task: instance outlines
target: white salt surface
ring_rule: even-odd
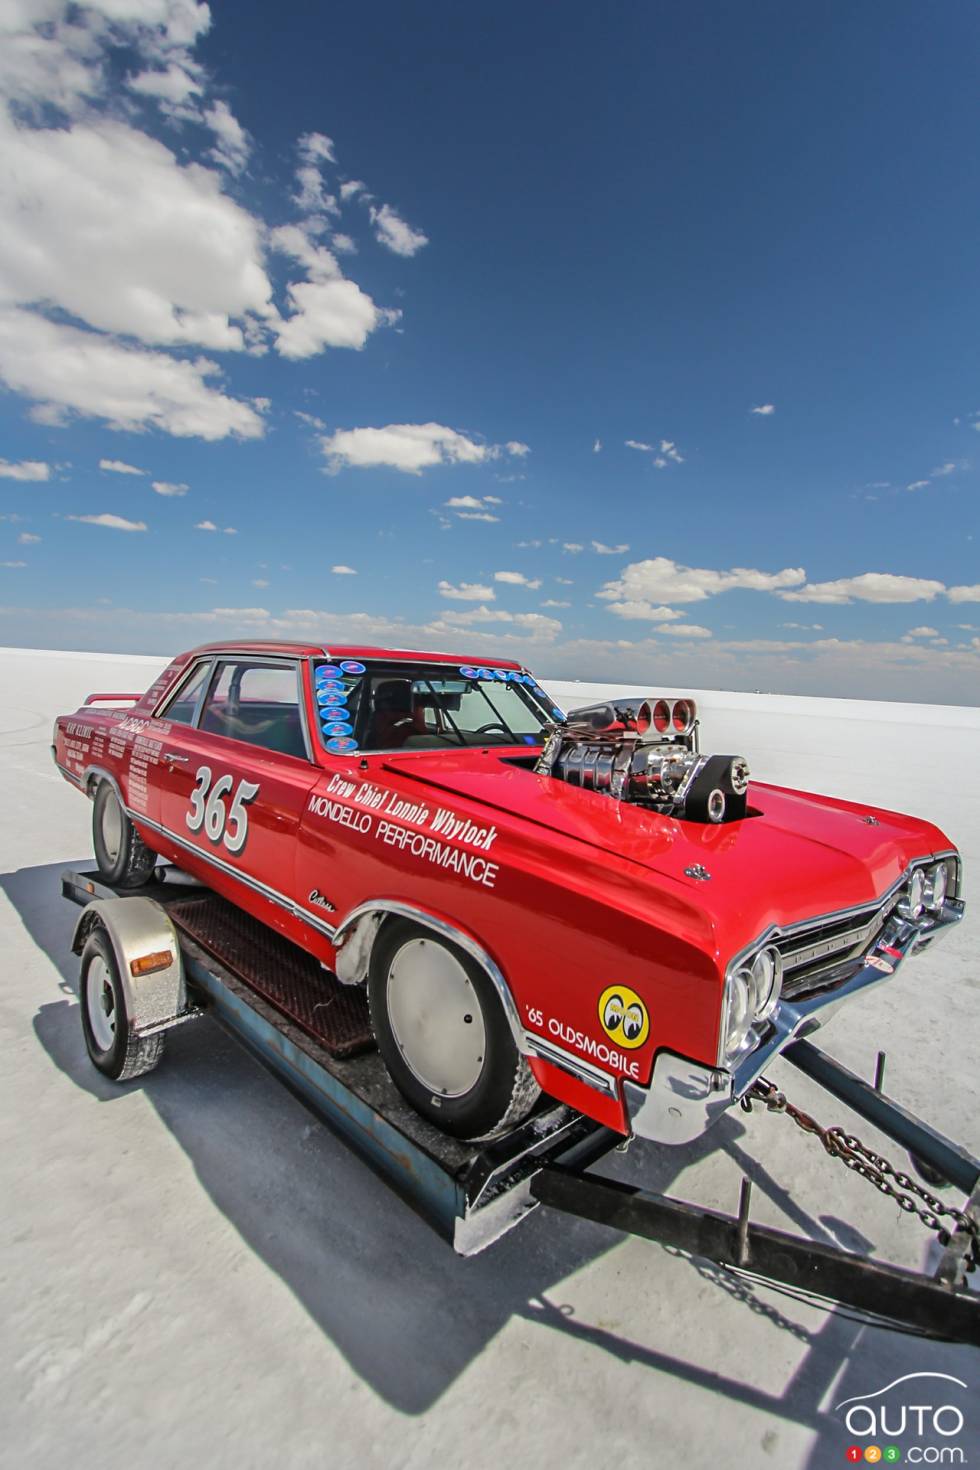
[[[209,1021],[174,1033],[160,1070],[120,1089],[100,1079],[84,1057],[74,993],[77,963],[68,948],[75,911],[59,897],[59,869],[90,858],[89,806],[51,767],[50,721],[94,689],[145,688],[162,660],[0,650],[0,915],[6,958],[0,1013],[0,1263],[2,1343],[0,1464],[21,1467],[348,1467],[499,1466],[505,1463],[813,1467],[842,1464],[849,1436],[833,1406],[913,1372],[945,1372],[976,1386],[976,1353],[866,1327],[647,1245],[541,1210],[483,1257],[460,1261],[306,1110]],[[980,710],[743,695],[699,692],[705,748],[746,755],[758,777],[920,813],[946,829],[975,873],[980,862]],[[752,1178],[758,1219],[916,1267],[936,1260],[926,1232],[779,1117],[730,1114],[700,1144],[678,1152],[635,1144],[614,1171],[649,1187],[731,1212],[743,1171]],[[980,1007],[974,911],[951,939],[842,1015],[820,1043],[865,1076],[885,1048],[888,1091],[980,1154],[976,1038]],[[904,1164],[898,1150],[783,1063],[772,1076],[823,1121],[843,1121]],[[566,707],[601,697],[602,686],[550,685]],[[974,1398],[961,1442],[968,1460],[980,1429]]]

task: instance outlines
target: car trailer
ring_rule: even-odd
[[[592,1166],[628,1141],[569,1107],[543,1099],[528,1119],[491,1143],[468,1143],[443,1134],[419,1116],[397,1092],[370,1038],[370,1024],[361,988],[342,986],[316,960],[183,873],[161,866],[140,889],[114,889],[93,872],[64,871],[62,894],[82,908],[72,946],[86,967],[87,948],[102,936],[96,960],[115,974],[97,973],[111,1017],[128,1038],[120,1081],[156,1066],[167,1031],[210,1014],[358,1153],[463,1256],[481,1251],[542,1205],[651,1240],[774,1285],[842,1305],[929,1336],[980,1345],[980,1297],[967,1282],[980,1262],[980,1162],[885,1095],[881,1054],[874,1083],[864,1082],[806,1040],[796,1040],[781,1055],[906,1150],[926,1187],[840,1129],[823,1129],[763,1079],[740,1104],[784,1112],[828,1150],[937,1232],[944,1249],[935,1275],[911,1271],[752,1222],[750,1183],[743,1180],[737,1216],[730,1216],[591,1173]],[[967,1197],[961,1209],[942,1202],[930,1190],[950,1186]],[[95,1060],[83,994],[83,1029]]]

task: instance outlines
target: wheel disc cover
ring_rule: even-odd
[[[463,1096],[475,1087],[481,1075],[486,1051],[486,1031],[478,995],[462,964],[438,942],[419,938],[408,941],[397,950],[389,964],[386,992],[388,1020],[401,1056],[418,1081],[432,1093],[451,1098]]]
[[[87,973],[85,991],[85,1005],[92,1034],[98,1048],[107,1053],[114,1044],[116,1033],[116,1015],[115,996],[108,967],[103,959],[97,955],[92,960]]]
[[[104,803],[101,815],[101,834],[107,857],[114,863],[118,857],[122,843],[123,827],[123,815],[117,799],[113,796]]]

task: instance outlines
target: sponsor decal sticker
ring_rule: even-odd
[[[366,665],[357,661],[342,661],[339,666],[342,671],[349,675],[363,675],[366,671]]]
[[[317,667],[316,674],[317,681],[333,679],[339,679],[341,676],[341,669],[337,666],[324,664]]]
[[[323,733],[329,736],[345,736],[353,734],[353,726],[349,723],[342,721],[337,722],[322,724]]]
[[[346,705],[347,696],[346,692],[343,688],[333,687],[321,690],[317,692],[317,701],[321,706],[326,705]]]
[[[606,988],[599,997],[598,1014],[603,1031],[620,1046],[627,1049],[640,1048],[649,1036],[649,1017],[646,1007],[635,991],[625,985],[613,985]]]
[[[353,738],[347,737],[333,737],[326,742],[326,750],[332,754],[345,754],[353,751],[357,749],[357,743]]]

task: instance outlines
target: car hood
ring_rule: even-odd
[[[787,925],[808,918],[874,902],[896,884],[912,860],[952,848],[941,830],[917,818],[824,796],[753,782],[747,798],[752,815],[733,823],[710,825],[668,817],[610,797],[571,786],[551,776],[539,775],[492,750],[485,752],[418,752],[385,758],[385,768],[428,789],[427,799],[461,798],[492,810],[501,832],[515,830],[511,817],[574,843],[605,851],[653,874],[698,890],[697,903],[710,910],[739,908],[754,933],[771,924]],[[706,869],[710,879],[690,875],[692,868]]]

